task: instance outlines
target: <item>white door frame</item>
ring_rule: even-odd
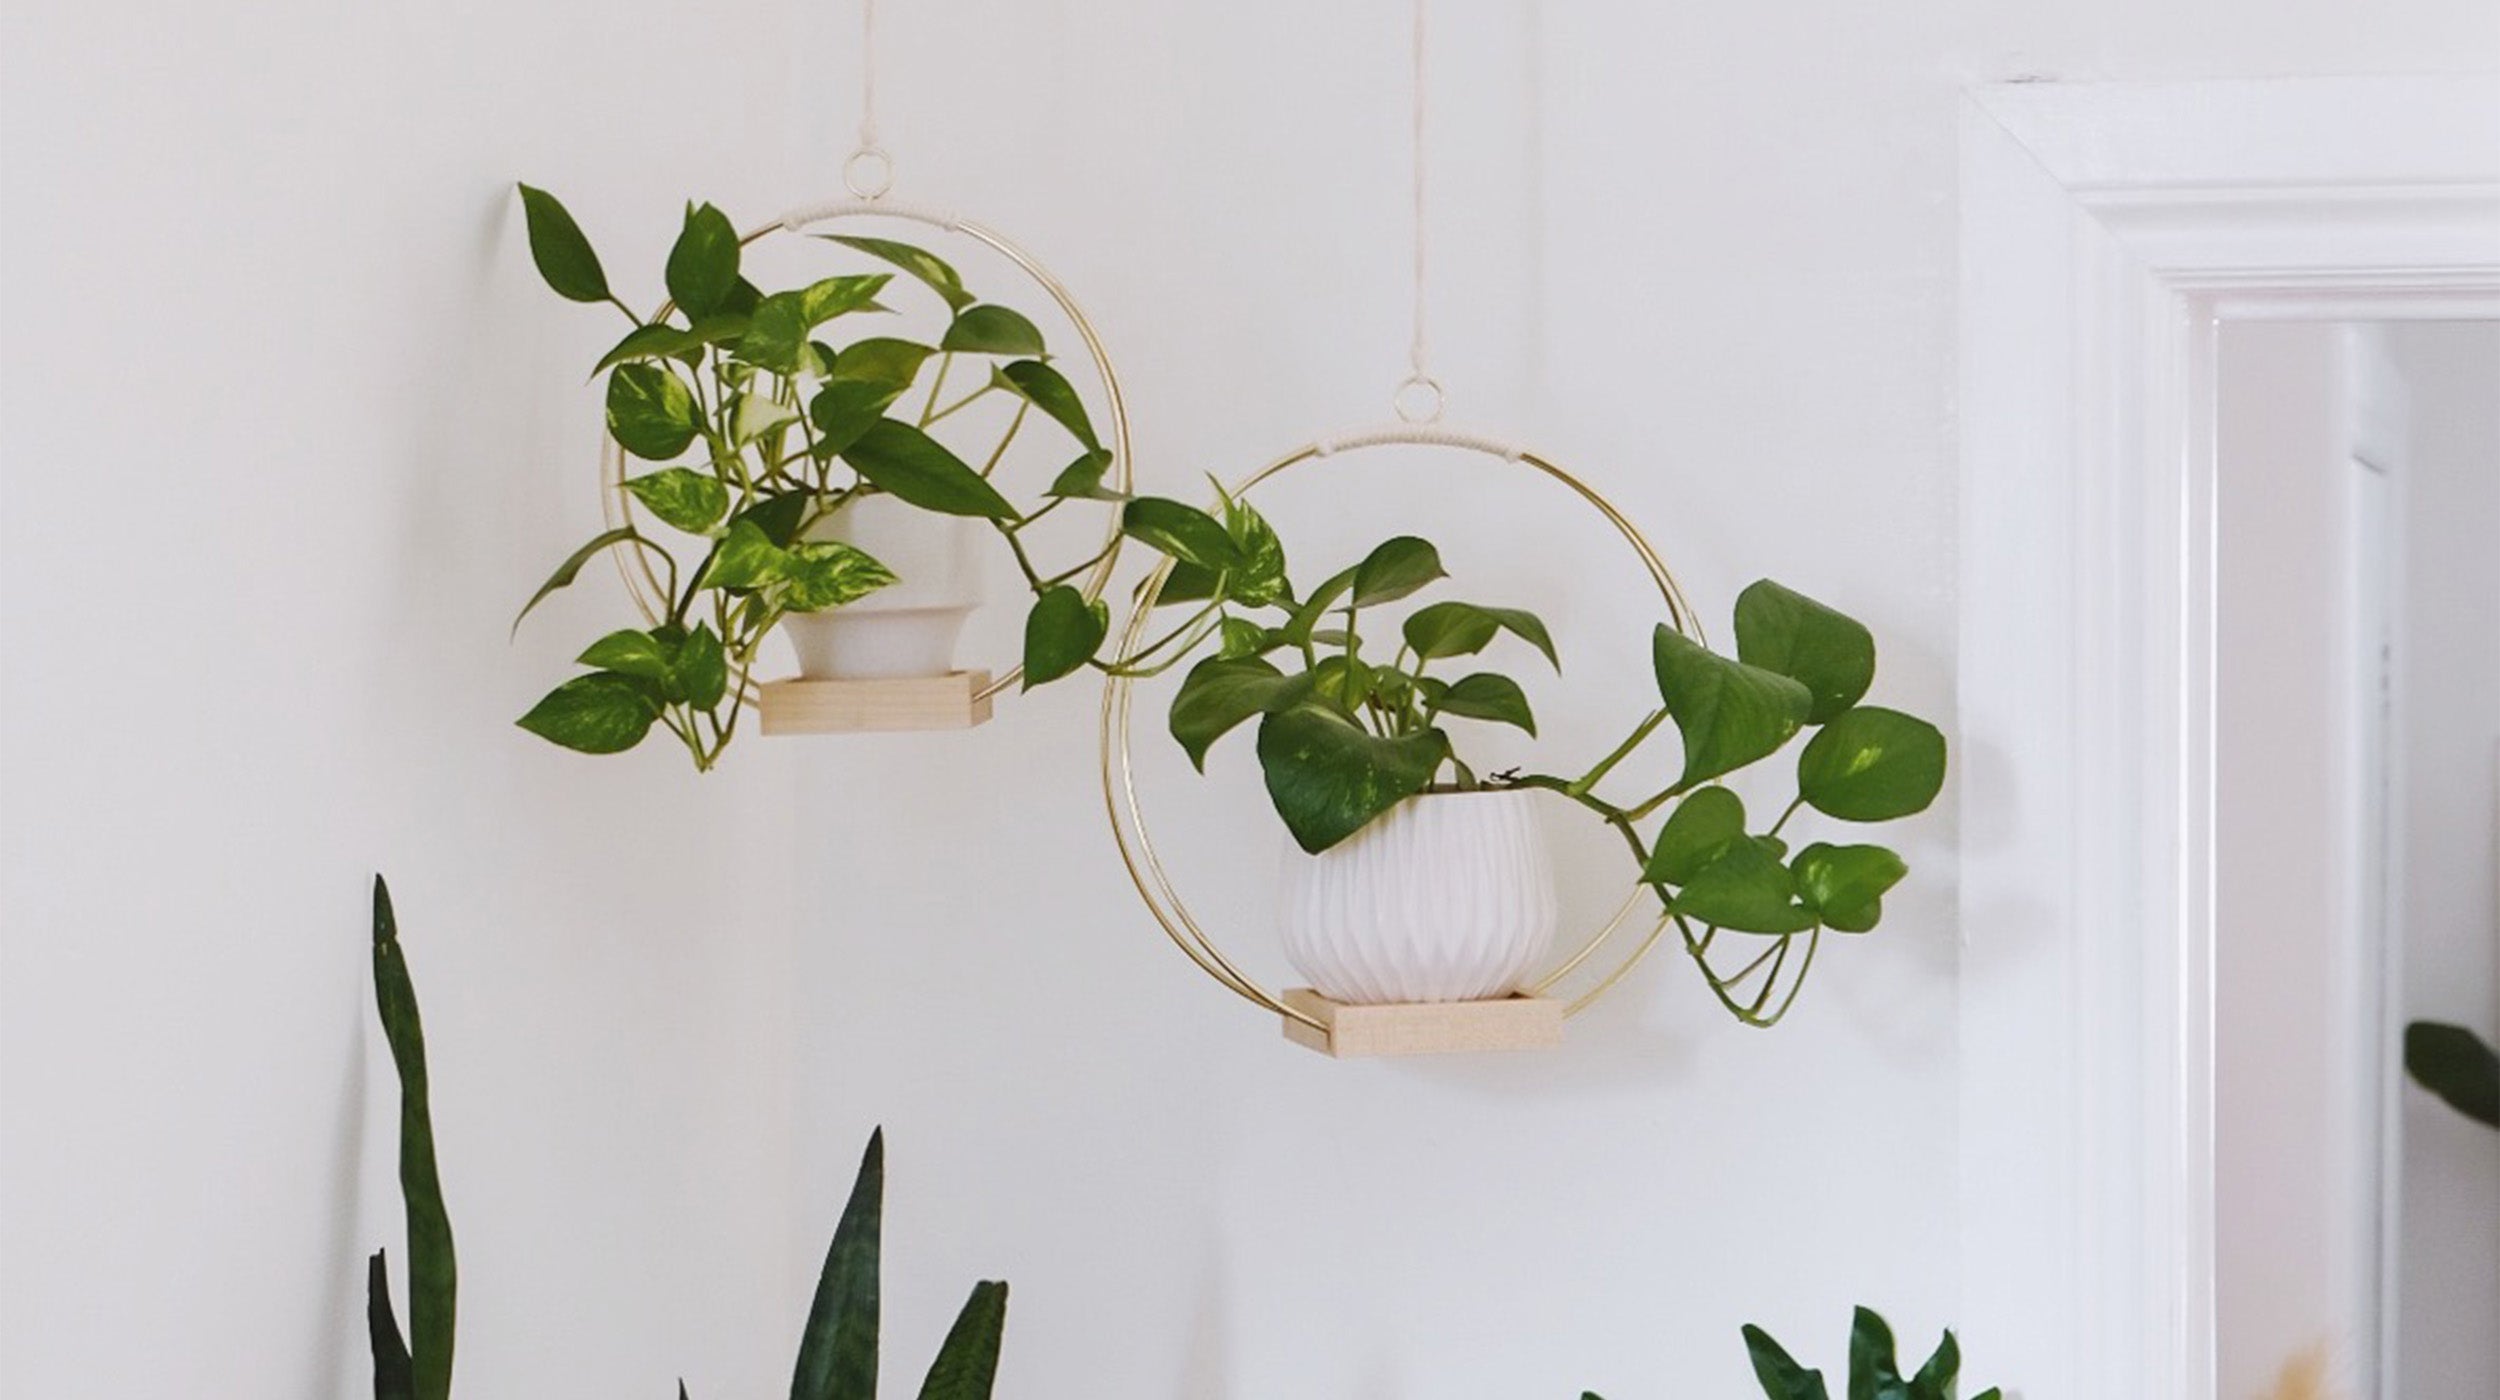
[[[1962,1296],[1958,1320],[1976,1369],[2019,1386],[2025,1400],[2212,1400],[2213,481],[2213,353],[2224,319],[2500,316],[2500,77],[2251,81],[2152,86],[2011,85],[1969,93],[1962,110],[1960,783]]]

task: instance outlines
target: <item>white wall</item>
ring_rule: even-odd
[[[524,176],[568,195],[623,279],[649,289],[677,199],[695,189],[750,206],[788,187],[789,75],[755,36],[789,31],[784,5],[550,4],[12,4],[5,14],[5,492],[0,539],[4,959],[0,983],[0,1392],[12,1396],[336,1397],[362,1390],[362,1257],[399,1237],[386,1122],[393,1101],[366,983],[367,881],[392,876],[432,1038],[441,1156],[464,1265],[459,1390],[471,1395],[663,1394],[681,1372],[699,1395],[764,1394],[785,1372],[798,1299],[789,1290],[787,925],[780,876],[789,783],[766,762],[699,783],[661,750],[605,764],[558,752],[510,725],[618,604],[606,577],[504,641],[516,605],[598,521],[591,471],[597,408],[582,375],[616,328],[535,284],[510,183]],[[679,119],[657,94],[690,89],[714,124]]]
[[[2500,324],[2397,326],[2386,338],[2412,403],[2403,526],[2406,539],[2398,660],[2404,1015],[2462,1024],[2500,1042],[2500,909],[2495,908],[2496,813],[2500,811],[2500,640],[2492,619],[2500,597],[2500,555],[2490,547],[2500,494]],[[2490,1324],[2500,1312],[2500,1135],[2464,1119],[2426,1093],[2408,1088],[2401,1104],[2403,1151],[2399,1347],[2406,1400],[2460,1400],[2487,1395],[2500,1367],[2500,1336]]]
[[[655,265],[676,198],[701,192],[750,217],[823,190],[851,118],[850,14],[817,5],[74,6],[13,0],[5,16],[7,465],[0,514],[6,944],[0,996],[0,1387],[12,1394],[334,1395],[353,1385],[355,1261],[384,1231],[387,1172],[360,1143],[364,875],[395,875],[436,1041],[445,1155],[465,1252],[464,1389],[604,1395],[689,1372],[699,1394],[767,1393],[784,1366],[801,1284],[869,1123],[895,1128],[889,1292],[896,1371],[914,1374],[973,1275],[1012,1277],[1011,1394],[1218,1397],[1742,1393],[1742,1320],[1836,1356],[1850,1301],[1875,1301],[1922,1341],[1954,1311],[1952,813],[1905,835],[1918,872],[1881,936],[1837,948],[1791,1027],[1743,1035],[1665,958],[1548,1057],[1442,1065],[1333,1065],[1289,1048],[1165,949],[1118,879],[1089,784],[1088,696],[1052,692],[970,737],[751,747],[699,784],[662,754],[596,764],[542,748],[507,726],[616,600],[603,586],[502,644],[510,608],[592,521],[583,366],[609,328],[534,286],[507,186],[522,175],[565,193],[622,274]],[[1881,12],[1443,4],[1436,332],[1459,417],[1522,431],[1588,471],[1656,534],[1714,620],[1756,572],[1845,600],[1884,637],[1889,700],[1939,713],[1951,694],[1952,94],[1968,81],[2491,68],[2500,36],[2476,0],[2393,5],[1932,3]],[[1062,4],[890,7],[889,133],[908,193],[960,205],[1020,234],[1087,298],[1128,373],[1146,468],[1174,487],[1378,410],[1403,348],[1401,7]],[[1572,736],[1638,702],[1636,594],[1533,535],[1505,542],[1490,493],[1427,512],[1471,580],[1549,610],[1594,679]],[[1256,891],[1273,849],[1214,809],[1178,828],[1216,893]]]

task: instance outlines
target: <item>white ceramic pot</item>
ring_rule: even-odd
[[[1339,845],[1313,858],[1288,844],[1283,880],[1282,933],[1288,959],[1315,990],[1338,1002],[1361,1004],[1436,1002],[1488,999],[1507,995],[1549,951],[1560,915],[1553,871],[1531,791],[1504,790],[1424,795],[1408,799]]]
[[[977,605],[976,520],[920,510],[883,493],[854,500],[810,529],[809,538],[842,541],[869,553],[897,575],[899,581],[844,607],[786,616],[780,625],[797,653],[800,676],[807,679],[871,679],[944,675],[955,669],[955,650],[964,622]]]

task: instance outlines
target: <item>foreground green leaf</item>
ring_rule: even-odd
[[[1243,563],[1232,537],[1222,524],[1204,511],[1166,497],[1138,497],[1127,502],[1122,511],[1122,529],[1126,535],[1175,559],[1219,575],[1237,571]]]
[[[1027,690],[1060,678],[1082,668],[1100,648],[1108,629],[1108,607],[1101,600],[1088,600],[1079,589],[1065,584],[1046,589],[1037,599],[1027,618],[1023,655],[1023,688]]]
[[[1679,785],[1691,785],[1735,771],[1776,751],[1798,732],[1811,708],[1812,696],[1804,685],[1788,677],[1719,656],[1662,623],[1653,634],[1653,665],[1661,696],[1683,739],[1685,761]]]
[[[647,460],[667,461],[678,456],[689,446],[699,431],[700,420],[692,393],[683,380],[663,365],[646,362],[623,363],[611,371],[606,399],[608,431],[627,452]]]
[[[1815,735],[1798,757],[1799,794],[1816,809],[1839,819],[1866,822],[1891,820],[1925,810],[1940,792],[1946,773],[1946,743],[1941,733],[1928,722],[1887,708],[1861,706],[1842,713]]]
[[[1794,876],[1773,851],[1755,838],[1731,841],[1684,885],[1670,907],[1675,913],[1711,926],[1742,932],[1778,935],[1802,932],[1815,926],[1815,915],[1797,902]]]
[[[919,1393],[919,1400],[991,1400],[999,1358],[1008,1298],[1008,1284],[998,1281],[986,1281],[976,1284],[945,1339]]]
[[[1272,664],[1256,656],[1218,657],[1198,661],[1186,676],[1171,705],[1168,720],[1170,732],[1202,773],[1211,744],[1250,718],[1288,708],[1309,695],[1315,682],[1308,671],[1288,676]]]
[[[727,688],[727,662],[725,644],[709,623],[699,623],[678,647],[674,664],[675,678],[692,706],[700,710],[710,710],[725,697]]]
[[[590,303],[606,301],[611,297],[602,267],[592,247],[567,209],[553,195],[523,183],[517,186],[523,202],[529,245],[535,266],[549,287],[568,300]]]
[[[2403,1049],[2406,1071],[2415,1081],[2464,1115],[2489,1127],[2500,1128],[2500,1057],[2472,1031],[2462,1026],[2432,1021],[2414,1021],[2405,1028]]]
[[[1960,1363],[1958,1344],[1954,1333],[1948,1329],[1927,1361],[1910,1381],[1908,1387],[1909,1400],[1953,1400]]]
[[[961,309],[940,341],[941,351],[1016,356],[1038,356],[1044,353],[1043,339],[1037,327],[1020,313],[999,304],[980,304]]]
[[[1436,548],[1424,539],[1400,535],[1377,546],[1354,570],[1351,582],[1351,604],[1359,609],[1401,599],[1447,576]]]
[[[882,1129],[871,1137],[825,1262],[802,1337],[791,1390],[791,1400],[876,1400],[880,1319],[880,1259],[884,1165]]]
[[[414,1400],[415,1394],[412,1359],[393,1312],[389,1289],[386,1253],[378,1251],[369,1257],[367,1284],[367,1317],[375,1400]]]
[[[997,381],[1030,402],[1067,431],[1092,453],[1102,449],[1082,400],[1073,387],[1060,372],[1042,360],[1018,360],[997,370]]]
[[[457,1272],[454,1245],[438,1172],[430,1110],[430,1089],[421,1016],[398,935],[388,885],[377,875],[373,889],[372,970],[377,1006],[400,1085],[400,1134],[398,1167],[408,1239],[410,1374],[414,1400],[446,1400],[450,1392],[456,1316]]]
[[[610,754],[629,750],[641,742],[656,719],[660,709],[641,683],[621,673],[602,671],[572,678],[553,690],[517,722],[521,727],[563,747],[587,754]]]
[[[871,425],[841,455],[866,481],[912,505],[950,515],[1006,520],[1018,519],[1018,512],[985,478],[940,443],[913,426],[888,418]]]
[[[1776,1341],[1758,1327],[1746,1324],[1742,1332],[1756,1376],[1770,1400],[1831,1400],[1820,1371],[1807,1370],[1792,1358]]]
[[[1105,485],[1105,478],[1113,463],[1112,453],[1097,448],[1082,454],[1059,473],[1045,492],[1051,497],[1125,502],[1130,498],[1128,494]]]
[[[1401,800],[1422,791],[1449,754],[1447,738],[1436,729],[1387,739],[1368,733],[1344,713],[1322,705],[1305,704],[1267,715],[1259,727],[1258,752],[1271,800],[1299,846],[1316,855],[1350,836]]]
[[[779,563],[781,586],[773,597],[783,610],[795,613],[810,613],[846,606],[897,582],[897,576],[880,561],[849,543],[825,540],[802,540],[791,543]]]
[[[1432,712],[1510,724],[1534,736],[1536,728],[1530,704],[1518,683],[1506,676],[1488,672],[1471,674],[1451,683],[1433,698],[1429,707]]]
[[[1861,1306],[1854,1310],[1851,1333],[1848,1400],[1904,1400],[1905,1384],[1897,1369],[1895,1342],[1889,1327],[1879,1315]]]
[[[738,591],[759,589],[783,577],[788,555],[784,549],[773,544],[758,523],[742,516],[724,533],[699,582],[702,587]]]
[[[1682,886],[1693,879],[1731,845],[1745,837],[1745,812],[1740,796],[1728,788],[1713,785],[1700,788],[1684,797],[1662,827],[1642,876],[1646,882]]]

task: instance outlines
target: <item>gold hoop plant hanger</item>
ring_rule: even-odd
[[[881,141],[876,114],[876,0],[862,0],[862,116],[856,145],[841,167],[847,198],[799,208],[739,235],[742,249],[778,234],[803,234],[817,226],[860,217],[904,221],[968,239],[1006,260],[1047,295],[1081,339],[1102,393],[1110,460],[1103,479],[1121,494],[1132,489],[1131,424],[1119,379],[1094,323],[1057,276],[1025,249],[994,229],[946,211],[888,199],[897,165]],[[758,706],[765,735],[968,728],[988,720],[994,698],[1022,680],[1021,664],[1001,668],[964,670],[923,678],[750,682],[748,698]],[[633,523],[639,505],[625,484],[629,468],[625,451],[612,434],[603,435],[601,468],[603,511],[610,528]],[[618,551],[617,564],[638,609],[655,626],[668,608],[665,585],[641,551]],[[1122,540],[1119,517],[1114,511],[1102,541],[1100,560],[1084,573],[1081,594],[1089,604],[1100,599],[1116,572]],[[665,301],[655,315],[665,318],[675,306]]]
[[[1221,947],[1184,900],[1163,864],[1141,806],[1132,753],[1133,678],[1115,673],[1106,683],[1100,718],[1101,778],[1106,809],[1124,866],[1141,900],[1172,942],[1206,975],[1242,999],[1280,1017],[1288,1040],[1336,1057],[1544,1047],[1559,1042],[1561,1025],[1622,983],[1672,926],[1671,915],[1643,916],[1654,896],[1638,882],[1614,912],[1550,968],[1530,978],[1510,997],[1491,1001],[1347,1006],[1303,988],[1274,992],[1244,971]],[[1602,494],[1551,458],[1496,438],[1440,425],[1445,390],[1430,371],[1426,329],[1425,106],[1425,0],[1413,5],[1412,327],[1408,373],[1391,393],[1394,422],[1314,440],[1279,456],[1226,489],[1236,499],[1297,468],[1388,446],[1422,446],[1479,454],[1528,469],[1568,491],[1602,518],[1637,558],[1658,592],[1672,627],[1699,640],[1699,628],[1676,579],[1640,529]],[[1167,558],[1140,586],[1116,654],[1129,654],[1139,645],[1174,566]],[[1601,968],[1588,988],[1565,1001],[1555,991],[1565,980],[1590,967]]]

